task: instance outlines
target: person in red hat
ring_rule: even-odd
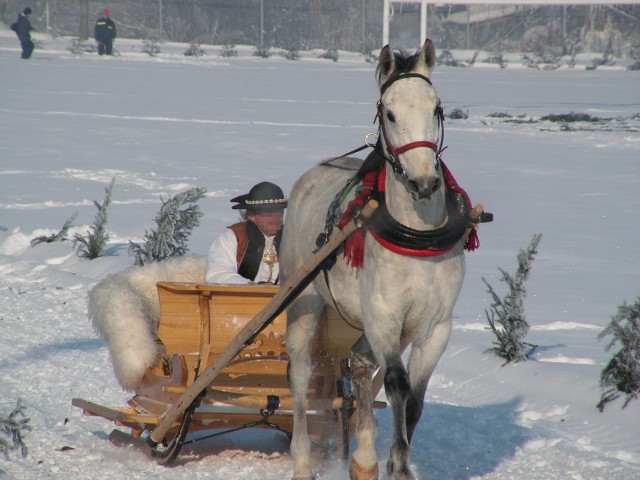
[[[277,284],[279,273],[278,254],[284,218],[284,210],[288,204],[281,188],[271,182],[262,182],[252,187],[248,194],[235,197],[230,201],[238,204],[231,208],[243,210],[243,221],[230,226],[225,232],[215,239],[208,252],[205,279],[209,283],[238,284],[265,283]]]
[[[96,22],[94,31],[94,35],[98,48],[99,55],[113,55],[113,43],[116,37],[116,26],[114,21],[110,17],[110,12],[108,9],[104,9],[100,18]]]

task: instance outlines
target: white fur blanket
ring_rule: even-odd
[[[156,283],[162,281],[197,283],[204,283],[206,258],[186,257],[178,257],[161,262],[149,264],[142,267],[134,267],[122,273],[110,275],[89,290],[88,310],[94,329],[107,344],[116,376],[120,384],[125,390],[130,391],[139,386],[148,367],[153,367],[162,353],[162,347],[156,337],[160,316],[160,311]]]

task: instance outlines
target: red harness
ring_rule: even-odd
[[[439,249],[426,248],[422,249],[413,249],[402,247],[382,238],[366,226],[357,230],[345,241],[343,255],[352,267],[362,267],[364,260],[364,242],[366,233],[370,232],[375,239],[388,250],[401,255],[417,257],[433,257],[445,254],[452,250],[456,242]],[[386,169],[368,172],[363,179],[360,194],[350,202],[338,225],[341,229],[353,219],[353,207],[361,207],[371,198],[375,198],[379,192],[384,193],[385,189]],[[470,199],[465,190],[461,188],[447,167],[441,159],[441,165],[446,188],[462,196],[468,212],[472,208]],[[477,232],[474,228],[464,243],[464,249],[468,251],[475,251],[480,245]]]
[[[436,250],[426,248],[418,250],[406,248],[395,244],[383,238],[373,230],[369,230],[373,237],[383,246],[387,249],[395,253],[407,256],[424,257],[435,257],[447,253],[452,250],[455,244]],[[384,192],[385,190],[386,169],[384,169],[378,173],[378,192]]]

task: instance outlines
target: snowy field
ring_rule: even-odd
[[[238,219],[228,200],[264,179],[280,184],[287,193],[296,178],[318,161],[358,147],[372,126],[377,98],[374,68],[359,55],[342,54],[337,63],[306,55],[299,61],[255,58],[248,47],[237,58],[223,59],[217,47],[203,47],[211,54],[197,59],[183,56],[186,45],[164,45],[158,59],[140,53],[140,42],[117,41],[121,57],[99,58],[96,54],[70,55],[68,39],[50,40],[37,36],[41,46],[30,61],[20,61],[16,37],[6,29],[0,33],[0,414],[5,417],[22,398],[34,429],[25,438],[30,453],[24,458],[14,451],[9,462],[0,456],[1,479],[251,479],[278,480],[291,477],[292,463],[284,436],[255,430],[186,447],[174,468],[159,467],[138,453],[111,445],[107,438],[114,425],[104,419],[86,417],[70,403],[74,396],[110,406],[124,406],[128,397],[116,382],[104,343],[93,333],[86,311],[87,290],[107,275],[132,266],[127,250],[128,240],[140,241],[160,207],[160,200],[191,187],[205,187],[209,193],[199,204],[205,214],[190,240],[190,254],[204,256],[213,237]],[[523,68],[515,55],[506,69],[478,62],[473,68],[438,68],[432,76],[447,113],[457,108],[469,113],[468,120],[446,120],[445,161],[475,203],[483,203],[496,220],[480,228],[481,249],[467,255],[468,272],[455,312],[453,337],[432,379],[423,418],[412,443],[412,469],[420,479],[629,480],[640,478],[640,400],[621,410],[621,400],[610,403],[602,414],[595,407],[600,398],[599,373],[612,354],[596,338],[624,300],[631,304],[640,293],[640,72],[625,71],[626,62],[588,72],[584,67],[599,55],[584,55],[576,68],[539,71]],[[490,302],[482,277],[503,295],[498,267],[514,272],[518,250],[526,248],[535,232],[544,234],[527,285],[526,314],[532,328],[527,341],[539,345],[531,361],[507,366],[487,351],[493,339],[484,316]],[[78,212],[71,234],[87,231],[112,177],[115,182],[108,218],[110,242],[107,256],[89,262],[76,256],[70,242],[29,246],[33,237],[56,233],[74,212]],[[384,472],[389,447],[391,411],[378,411],[380,470]],[[603,121],[563,124],[539,120],[547,114],[586,113]],[[349,477],[344,463],[326,464],[318,478],[329,480]],[[458,52],[459,59],[469,59],[473,52]]]

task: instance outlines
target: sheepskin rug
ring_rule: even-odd
[[[93,327],[101,338],[106,342],[113,365],[116,377],[123,389],[130,392],[140,385],[147,368],[154,366],[162,353],[162,346],[157,340],[156,334],[160,318],[160,311],[156,283],[161,281],[195,283],[204,283],[206,257],[177,257],[165,261],[132,268],[122,273],[110,275],[96,285],[89,291],[88,310]]]

